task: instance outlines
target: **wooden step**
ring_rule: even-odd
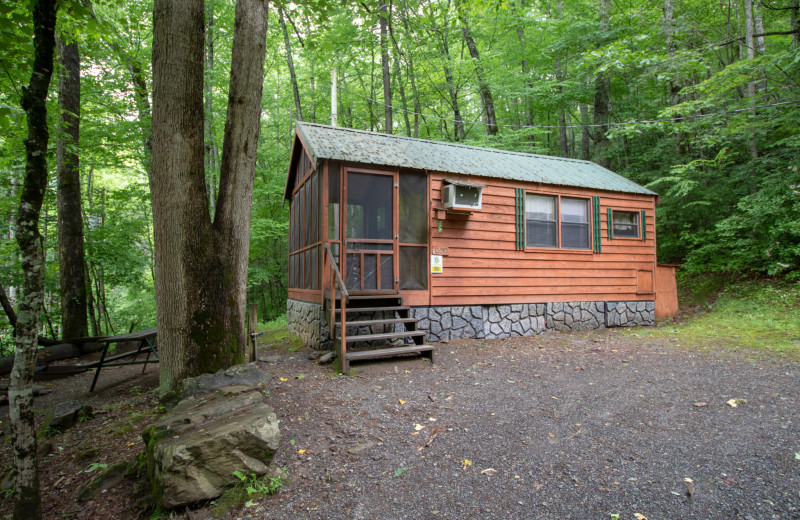
[[[418,320],[415,318],[389,318],[387,319],[379,319],[359,321],[347,321],[347,326],[366,326],[387,324],[406,323],[416,323]],[[341,322],[337,320],[336,325],[337,327],[341,327]]]
[[[425,331],[405,331],[403,332],[381,333],[376,334],[354,335],[347,335],[346,340],[347,343],[364,341],[389,340],[416,337],[423,337],[427,334]]]
[[[408,354],[415,354],[432,353],[435,348],[431,345],[414,345],[410,346],[385,348],[381,348],[361,351],[349,351],[346,355],[348,361],[392,357]]]
[[[392,311],[399,311],[408,310],[411,308],[408,306],[399,305],[397,306],[375,307],[355,307],[347,306],[347,313],[371,312]],[[337,307],[335,312],[340,313],[341,312],[341,308]]]

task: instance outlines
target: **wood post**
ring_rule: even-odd
[[[257,361],[256,337],[252,334],[257,332],[258,325],[257,322],[257,304],[251,303],[248,307],[248,319],[247,328],[249,352],[249,362],[253,362]]]

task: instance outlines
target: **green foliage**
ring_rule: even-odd
[[[228,516],[232,508],[248,504],[254,499],[261,498],[275,493],[284,485],[286,468],[282,468],[278,473],[273,476],[266,475],[261,477],[251,473],[246,475],[238,471],[234,471],[234,476],[239,480],[238,484],[227,489],[222,496],[213,502],[212,512],[213,516],[219,518]]]

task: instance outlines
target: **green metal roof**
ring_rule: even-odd
[[[302,122],[298,122],[296,128],[316,162],[325,159],[363,163],[505,179],[536,183],[651,195],[657,194],[620,175],[589,161],[491,149],[446,142],[440,142]]]

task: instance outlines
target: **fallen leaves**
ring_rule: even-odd
[[[693,406],[698,408],[705,407],[708,405],[707,402],[695,402],[693,405]]]
[[[287,379],[289,378],[281,377],[279,378],[281,382],[285,382],[289,380]]]
[[[406,403],[406,401],[402,399],[398,399],[398,403],[401,405],[405,405]]]
[[[408,471],[408,469],[403,467],[399,467],[401,468],[396,469],[393,474],[393,478],[397,478],[398,477],[407,471]]]
[[[493,468],[488,468],[481,471],[481,474],[489,476],[493,476],[497,474],[497,470]]]
[[[465,470],[466,470],[472,466],[472,461],[467,459],[464,459],[462,462],[462,469]]]
[[[649,520],[642,514],[638,513],[634,513],[634,516],[636,520]]]
[[[735,408],[741,405],[746,404],[746,400],[744,399],[731,399],[727,401],[726,400],[726,404],[731,407]]]

